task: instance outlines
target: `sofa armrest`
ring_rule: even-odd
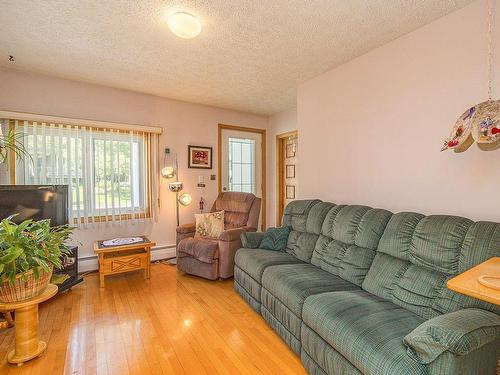
[[[245,248],[258,248],[262,239],[265,233],[261,232],[247,232],[241,234],[241,238],[242,246]]]
[[[178,226],[176,230],[178,234],[186,234],[191,233],[196,231],[196,224],[194,223],[188,223],[190,224],[185,224]]]
[[[482,347],[487,344],[500,338],[500,316],[494,313],[480,309],[470,308],[460,310],[435,317],[426,321],[416,328],[404,338],[404,342],[408,348],[408,354],[417,361],[424,364],[428,364],[432,362],[445,352],[449,352],[455,355],[460,356],[466,355]]]
[[[222,232],[219,238],[220,241],[231,241],[240,240],[240,235],[247,232],[251,231],[255,231],[255,228],[247,227],[238,227],[240,228],[235,228],[226,230]]]

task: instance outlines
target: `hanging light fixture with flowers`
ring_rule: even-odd
[[[496,150],[500,148],[500,100],[492,100],[493,76],[493,28],[494,10],[492,0],[488,0],[488,28],[487,35],[488,53],[487,57],[488,77],[488,100],[480,103],[470,108],[463,113],[457,121],[449,138],[446,139],[440,151],[452,149],[456,152],[464,152],[475,142],[481,150],[488,151]]]

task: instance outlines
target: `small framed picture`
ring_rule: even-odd
[[[286,153],[285,157],[288,158],[290,158],[295,157],[296,153],[295,148],[293,143],[290,143],[286,145]]]
[[[295,178],[295,165],[293,164],[288,164],[290,165],[286,165],[286,178]]]
[[[208,169],[212,169],[212,147],[198,146],[188,145],[188,168]]]
[[[295,186],[293,185],[286,185],[286,199],[295,199]]]

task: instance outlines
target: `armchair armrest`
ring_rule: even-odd
[[[500,339],[500,316],[491,312],[484,310],[472,308],[468,308],[445,314],[435,317],[426,321],[416,328],[404,338],[404,342],[408,348],[408,354],[417,361],[424,364],[428,364],[434,361],[442,354],[447,351],[455,355],[460,356],[466,355],[476,350],[493,341]]]
[[[243,232],[244,233],[251,231],[256,229],[255,228],[247,227],[240,227],[238,228],[234,228],[226,230],[222,232],[219,238],[220,241],[231,241],[240,240],[240,236]]]
[[[258,248],[262,239],[265,233],[261,232],[245,232],[241,234],[240,239],[241,237],[242,246],[245,248]]]
[[[194,223],[190,223],[188,224],[184,224],[177,227],[176,231],[180,234],[185,234],[193,232],[197,231],[196,230],[196,224]]]
[[[196,232],[196,227],[195,223],[191,223],[189,224],[185,224],[181,225],[176,228],[176,244],[178,245],[180,241],[186,238],[190,237],[194,237],[194,236]]]

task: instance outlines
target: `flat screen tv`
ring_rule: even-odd
[[[50,219],[52,226],[64,225],[68,224],[68,185],[0,185],[0,220],[15,214],[17,214],[12,220],[17,223],[29,219],[37,220]]]

